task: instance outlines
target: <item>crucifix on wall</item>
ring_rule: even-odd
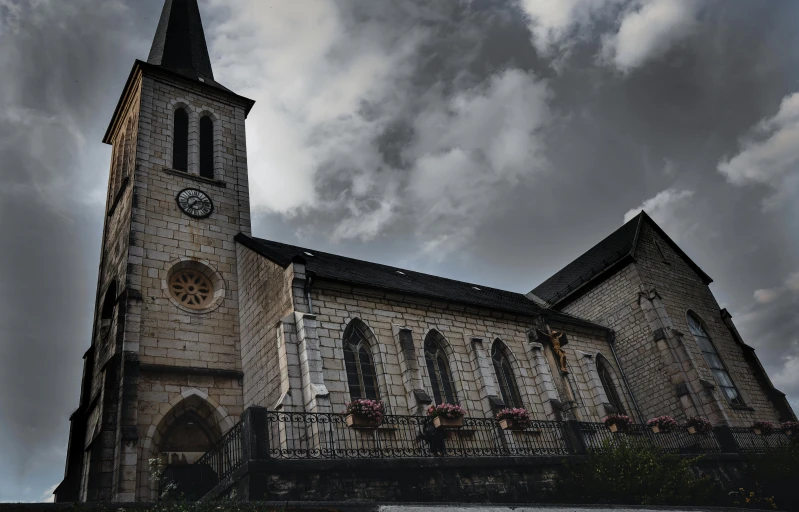
[[[550,333],[542,332],[543,335],[550,341],[553,352],[554,353],[559,370],[563,373],[569,373],[567,366],[567,357],[565,352],[562,347],[567,342],[562,331],[553,331]]]

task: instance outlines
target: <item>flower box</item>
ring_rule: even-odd
[[[693,435],[700,434],[707,434],[713,431],[713,426],[711,422],[704,418],[700,417],[692,417],[694,418],[689,418],[684,426],[689,434]]]
[[[632,423],[631,418],[625,415],[619,414],[609,414],[603,421],[606,427],[608,427],[613,433],[626,431],[628,426]]]
[[[463,417],[455,418],[447,418],[440,416],[436,416],[433,421],[435,428],[454,429],[463,428]]]
[[[787,421],[789,422],[785,422],[780,426],[784,434],[789,437],[799,437],[797,434],[799,434],[799,422]]]
[[[351,414],[346,417],[346,422],[348,427],[358,429],[374,429],[380,427],[381,421],[366,416],[361,414]]]
[[[670,416],[661,416],[659,417],[653,418],[648,421],[647,424],[655,434],[662,433],[667,433],[671,431],[678,426],[677,422]]]
[[[501,419],[500,422],[500,426],[503,430],[518,431],[522,431],[528,429],[529,423],[518,422],[512,419]]]
[[[496,415],[500,425],[503,430],[522,431],[530,427],[532,423],[529,412],[523,408],[505,408]]]
[[[773,424],[769,422],[765,421],[757,421],[751,427],[755,435],[762,436],[766,436],[770,435],[774,432],[775,428]]]
[[[789,437],[792,437],[795,433],[793,430],[789,429],[788,429],[783,432]]]
[[[358,399],[346,405],[346,423],[350,428],[361,429],[373,429],[379,427],[382,423],[385,413],[385,409],[384,405],[381,401],[365,399]]]

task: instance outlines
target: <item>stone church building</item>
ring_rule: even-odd
[[[79,408],[72,414],[65,477],[55,493],[58,501],[152,501],[159,496],[150,479],[150,459],[159,458],[174,466],[193,464],[235,427],[248,407],[299,413],[341,413],[353,398],[381,399],[391,415],[420,416],[430,404],[459,403],[471,418],[488,418],[504,407],[524,407],[536,420],[598,422],[612,411],[627,414],[637,423],[666,413],[680,420],[699,415],[719,425],[748,426],[757,420],[781,421],[795,418],[784,394],[775,389],[755,354],[738,333],[728,312],[720,308],[709,287],[712,281],[646,213],[642,213],[525,295],[344,257],[255,237],[251,231],[245,124],[254,102],[220,85],[213,73],[196,0],[167,0],[148,59],[133,66],[103,141],[113,147],[91,348],[85,354]]]

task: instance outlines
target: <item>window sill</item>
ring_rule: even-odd
[[[202,183],[217,186],[222,188],[226,188],[226,184],[224,181],[206,178],[201,176],[165,167],[161,168],[165,173],[181,177]]]
[[[755,412],[757,410],[756,409],[750,406],[744,405],[739,405],[731,404],[727,403],[732,409],[751,412]]]

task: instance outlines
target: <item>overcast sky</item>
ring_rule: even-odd
[[[799,2],[786,0],[253,0],[201,0],[201,5],[217,81],[257,102],[247,124],[255,235],[520,292],[530,290],[644,208],[716,282],[711,287],[722,306],[729,309],[746,342],[755,347],[774,382],[799,410],[799,74]],[[0,471],[0,501],[41,501],[63,477],[70,414],[78,405],[82,355],[89,348],[110,150],[100,142],[135,57],[146,60],[163,0],[0,0]]]

